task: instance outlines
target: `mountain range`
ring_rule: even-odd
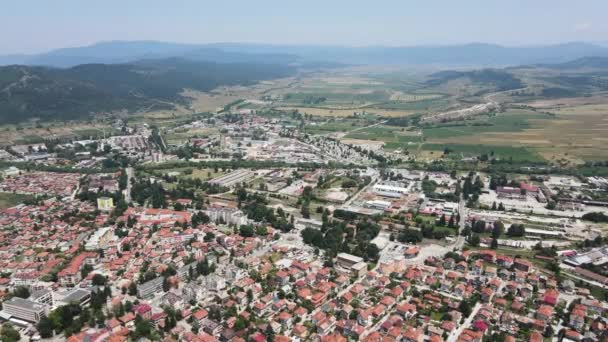
[[[236,43],[187,44],[151,41],[113,41],[94,44],[89,46],[59,49],[40,54],[28,55],[10,55],[0,56],[0,65],[18,64],[23,65],[40,65],[58,67],[69,67],[81,64],[100,63],[108,64],[127,63],[143,59],[159,59],[177,57],[198,61],[206,61],[228,63],[268,63],[272,64],[315,63],[323,62],[328,63],[385,65],[432,65],[455,66],[503,66],[527,64],[561,63],[589,56],[608,56],[608,47],[586,43],[576,42],[556,45],[521,47],[508,47],[492,44],[474,43],[461,45],[392,47],[375,46],[357,47],[305,45],[283,45]]]

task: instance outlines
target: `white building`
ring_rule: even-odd
[[[100,249],[105,249],[108,245],[109,241],[111,240],[113,235],[111,227],[105,227],[99,229],[93,233],[85,245],[85,250],[90,251],[96,251]]]
[[[379,200],[373,200],[369,201],[366,201],[365,204],[368,207],[373,209],[384,210],[385,210],[391,207],[391,202]]]
[[[47,315],[50,309],[51,308],[47,305],[24,299],[18,297],[14,297],[9,300],[3,303],[3,312],[13,317],[30,322],[34,322],[35,323],[39,322],[42,317]]]
[[[394,182],[385,182],[379,183],[374,185],[373,189],[375,193],[381,196],[388,197],[398,198],[403,195],[408,193],[408,187],[403,185],[402,183]]]

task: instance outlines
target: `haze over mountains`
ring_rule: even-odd
[[[440,65],[444,71],[457,66],[468,66],[475,71],[445,71],[436,74],[429,81],[430,85],[463,78],[473,82],[493,86],[496,91],[523,87],[520,79],[510,71],[520,68],[545,68],[559,70],[590,69],[594,72],[608,73],[608,48],[582,43],[576,43],[542,47],[510,48],[485,44],[473,44],[456,46],[396,47],[346,47],[288,46],[253,44],[217,44],[201,45],[141,41],[137,42],[107,42],[84,47],[60,49],[37,55],[0,57],[0,81],[0,123],[18,122],[34,118],[50,120],[78,119],[96,114],[125,110],[131,112],[149,108],[164,109],[173,108],[174,104],[186,104],[189,100],[181,95],[184,89],[207,91],[226,85],[247,85],[259,81],[295,75],[297,70],[345,65]],[[580,89],[595,88],[605,89],[606,85],[593,74],[576,77],[554,77],[550,80],[563,88],[555,88],[559,94],[580,94]],[[486,69],[505,65],[512,65],[506,69]]]
[[[348,64],[368,64],[470,66],[499,66],[528,64],[561,63],[588,56],[608,56],[608,47],[577,42],[555,45],[524,47],[508,47],[492,44],[473,43],[461,45],[392,47],[373,46],[363,47],[296,45],[249,44],[241,43],[186,44],[151,41],[116,41],[93,44],[89,46],[59,49],[40,54],[30,55],[10,55],[0,56],[0,65],[20,64],[25,65],[41,65],[57,67],[69,67],[81,64],[98,63],[110,64],[131,62],[143,59],[157,59],[177,57],[199,61],[209,61],[225,63],[262,63],[275,64],[325,62]]]

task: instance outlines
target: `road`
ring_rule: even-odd
[[[128,166],[125,170],[127,177],[127,184],[126,188],[123,192],[125,199],[126,203],[131,203],[132,199],[131,198],[131,193],[132,183],[131,179],[134,177],[133,168]]]
[[[344,203],[344,206],[350,206],[355,199],[359,196],[359,194],[367,190],[369,187],[374,185],[378,179],[378,176],[373,176],[370,182],[369,183],[354,194]]]
[[[454,249],[458,250],[462,249],[463,246],[465,242],[465,237],[461,235],[461,233],[464,229],[465,227],[467,214],[466,210],[467,210],[466,206],[466,202],[464,199],[462,194],[461,193],[460,198],[458,212],[460,215],[459,228],[458,235],[452,246]]]
[[[479,302],[474,306],[474,307],[471,313],[467,318],[463,324],[462,324],[456,329],[448,336],[447,342],[455,342],[463,331],[470,326],[474,318],[477,314],[483,303]]]

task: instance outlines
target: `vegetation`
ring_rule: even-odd
[[[0,67],[0,88],[11,90],[0,93],[0,123],[19,122],[32,118],[68,120],[82,118],[91,114],[125,109],[132,111],[142,108],[173,109],[172,103],[186,104],[187,99],[180,94],[186,88],[207,91],[222,85],[250,84],[257,81],[286,76],[294,72],[291,67],[267,64],[222,64],[206,62],[197,62],[173,58],[164,60],[149,60],[128,64],[91,64],[81,65],[66,69],[55,69],[43,67],[17,66]]]
[[[607,215],[602,212],[589,212],[591,213],[587,213],[582,216],[582,219],[598,223],[608,223],[608,215]]]
[[[376,237],[380,230],[380,226],[371,221],[364,220],[356,223],[356,227],[357,235],[354,234],[354,229],[347,227],[347,223],[343,221],[333,220],[324,221],[322,228],[319,230],[311,228],[305,228],[301,233],[304,242],[314,246],[325,251],[329,258],[335,257],[339,252],[343,252],[356,255],[362,257],[367,261],[377,261],[379,257],[379,251],[377,246],[369,242]]]

